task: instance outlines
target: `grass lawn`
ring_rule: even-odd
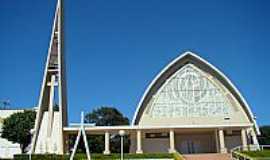
[[[182,159],[181,155],[174,153],[176,154],[162,153],[146,153],[142,154],[124,154],[124,159],[167,159],[182,160]],[[70,156],[66,155],[33,155],[32,158],[32,160],[68,160]],[[91,154],[91,156],[92,160],[115,160],[120,159],[120,154],[112,154],[108,155],[98,154]],[[87,159],[86,156],[86,154],[76,154],[74,158],[74,160],[83,160]],[[14,159],[17,160],[28,160],[28,155],[23,154],[21,155],[16,155]]]
[[[270,160],[270,150],[265,150],[261,151],[247,151],[241,152],[253,158],[264,158],[269,157]]]
[[[162,153],[146,153],[142,154],[124,154],[124,158],[127,159],[140,159],[144,158],[142,159],[158,158],[174,158],[173,155],[174,154]],[[91,154],[91,157],[94,159],[98,159],[96,160],[103,159],[120,159],[120,154],[102,155],[104,154]],[[85,154],[84,156],[86,156]]]

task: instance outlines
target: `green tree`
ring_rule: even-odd
[[[129,119],[126,117],[120,112],[115,108],[111,107],[101,107],[97,109],[96,109],[89,113],[85,115],[85,122],[88,123],[95,123],[97,127],[98,126],[106,126],[125,125],[129,125]],[[102,153],[104,150],[104,135],[90,135],[92,136],[88,136],[89,147],[90,147],[91,152],[96,153]],[[111,135],[110,144],[110,148],[111,152],[115,153],[119,153],[120,151],[120,139],[119,135],[115,134],[116,135]],[[124,151],[127,152],[129,151],[129,140],[127,136],[125,136],[124,143]]]
[[[125,125],[129,125],[129,120],[126,116],[125,118],[124,115],[115,108],[111,107],[101,107],[99,108],[92,111],[92,112],[85,115],[85,122],[88,123],[95,123],[97,127],[98,126],[108,126]]]
[[[260,126],[261,136],[260,135],[258,139],[259,139],[259,143],[262,145],[270,145],[270,126],[262,126],[261,128]]]
[[[31,110],[24,110],[26,111],[22,112],[15,113],[5,119],[4,120],[2,129],[2,133],[1,137],[6,139],[15,143],[19,143],[23,153],[24,151],[25,153],[25,148],[28,146],[31,141],[31,135],[30,130],[34,127],[36,112]]]

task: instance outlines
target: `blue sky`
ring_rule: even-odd
[[[65,9],[64,27],[65,35],[65,50],[67,66],[69,121],[79,121],[80,110],[89,111],[99,106],[115,106],[131,119],[141,96],[149,83],[162,68],[172,60],[186,50],[190,50],[195,52],[225,73],[239,89],[250,105],[260,125],[270,124],[269,94],[270,88],[269,54],[270,46],[270,1],[264,0],[257,1],[253,0],[221,0],[217,1],[211,0],[199,1],[191,0],[185,1],[173,0],[169,1],[159,0],[139,0],[135,1],[117,0],[112,1],[96,0],[64,0]],[[10,99],[12,107],[31,107],[37,105],[42,76],[49,42],[56,1],[39,1],[35,0],[19,1],[3,0],[0,6],[0,17],[1,21],[0,30],[0,100]]]

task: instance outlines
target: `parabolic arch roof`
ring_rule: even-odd
[[[132,121],[132,125],[138,125],[144,111],[151,98],[162,86],[170,76],[171,76],[181,68],[187,64],[191,64],[190,63],[195,65],[202,70],[208,73],[209,73],[225,86],[233,95],[243,108],[251,124],[252,122],[258,135],[259,134],[260,134],[255,118],[248,104],[239,91],[227,77],[219,70],[214,66],[202,58],[197,55],[193,53],[188,51],[181,55],[175,59],[164,68],[153,80],[147,88],[144,93],[140,100],[135,113]]]

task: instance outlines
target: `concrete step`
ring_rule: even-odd
[[[231,160],[231,155],[229,154],[224,154],[214,153],[211,153],[207,154],[187,154],[183,155],[185,159],[186,160]]]

